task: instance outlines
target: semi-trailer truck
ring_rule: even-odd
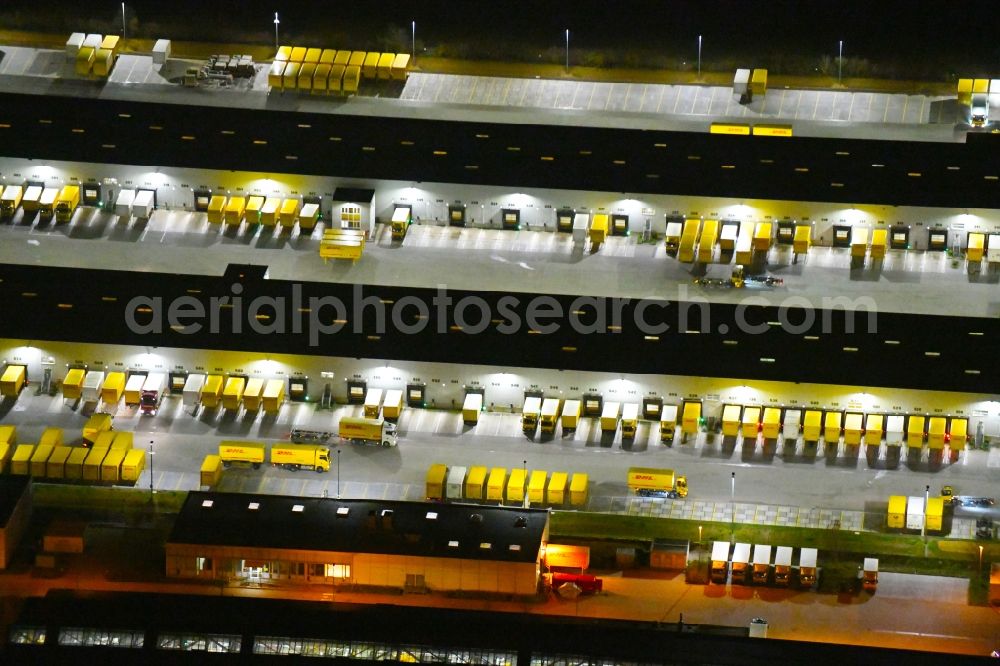
[[[989,80],[983,79],[976,79],[973,83],[973,87],[970,106],[970,122],[973,127],[978,128],[984,127],[989,121]]]
[[[4,189],[0,198],[0,217],[7,218],[13,217],[18,207],[20,206],[23,194],[23,187],[19,185],[8,185]]]
[[[534,396],[530,396],[525,398],[522,410],[522,428],[525,433],[533,433],[537,427],[542,401],[540,397]]]
[[[329,471],[330,465],[329,448],[324,446],[310,445],[274,445],[271,450],[270,461],[273,466],[279,466],[289,470],[310,469],[320,473]]]
[[[396,425],[381,418],[374,419],[351,417],[345,417],[340,420],[339,427],[339,437],[352,443],[369,444],[380,444],[385,447],[397,446],[397,429]]]
[[[67,185],[62,188],[55,203],[55,214],[57,222],[69,222],[80,202],[80,188],[76,185]]]
[[[163,373],[150,373],[144,382],[140,399],[140,408],[143,415],[156,415],[166,386],[166,375]]]
[[[684,498],[688,493],[687,481],[685,476],[677,475],[674,470],[653,468],[633,467],[628,470],[628,488],[640,496],[651,497]]]

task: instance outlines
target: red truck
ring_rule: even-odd
[[[551,575],[551,585],[554,590],[565,584],[572,583],[579,587],[582,593],[589,594],[600,592],[603,588],[603,582],[601,578],[586,574],[581,574],[554,572]]]

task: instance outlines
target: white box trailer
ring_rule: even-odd
[[[801,415],[801,410],[797,408],[786,408],[782,420],[782,437],[785,439],[797,439],[800,431]]]
[[[148,220],[151,216],[154,209],[154,193],[149,190],[138,190],[135,194],[132,205],[132,215],[139,219]]]
[[[733,94],[738,97],[741,97],[747,94],[749,89],[750,75],[750,69],[737,69],[734,77],[733,86]]]
[[[167,39],[158,39],[154,44],[152,52],[153,64],[165,64],[171,53],[171,41]]]
[[[464,485],[467,474],[467,467],[463,466],[456,466],[449,469],[446,484],[446,498],[450,500],[461,500],[463,497]]]
[[[590,223],[590,217],[589,213],[575,213],[572,230],[573,240],[575,244],[585,244],[587,240]]]
[[[85,33],[75,32],[70,35],[70,36],[65,45],[65,52],[68,60],[75,61],[80,48],[84,45]]]
[[[921,496],[909,496],[907,502],[906,525],[906,529],[919,530],[923,528],[925,515],[924,512],[924,498]]]
[[[987,259],[988,263],[1000,263],[1000,234],[989,234],[987,241]]]
[[[182,393],[183,406],[187,407],[197,407],[200,403],[201,392],[206,380],[206,374],[189,374],[184,385]]]
[[[82,385],[81,394],[84,403],[91,402],[98,402],[101,397],[101,388],[103,384],[105,376],[104,371],[87,371]]]
[[[885,439],[887,446],[894,446],[898,447],[902,445],[904,434],[904,423],[905,417],[901,415],[891,415],[886,417],[885,435]]]
[[[124,189],[120,191],[115,203],[115,213],[118,217],[130,219],[132,215],[132,208],[136,193],[134,189]]]
[[[103,38],[101,34],[87,34],[83,42],[83,47],[90,47],[95,49],[95,50],[100,48],[103,41]]]

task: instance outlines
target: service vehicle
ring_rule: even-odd
[[[688,495],[687,477],[676,474],[674,470],[668,469],[637,467],[631,467],[628,472],[628,488],[639,496],[644,497],[683,498]]]
[[[380,418],[375,419],[351,417],[343,417],[339,424],[339,437],[353,443],[381,445],[385,447],[397,446],[397,426]]]
[[[330,452],[328,447],[313,445],[301,445],[295,444],[281,445],[277,444],[271,447],[270,462],[274,466],[294,471],[305,468],[321,473],[329,471],[330,465]]]

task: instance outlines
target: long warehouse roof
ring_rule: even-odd
[[[111,271],[8,265],[0,267],[0,301],[5,302],[3,336],[10,338],[385,359],[629,373],[722,377],[997,393],[991,365],[1000,328],[998,319],[928,316],[824,310],[806,311],[749,305],[681,303],[530,294],[448,291],[451,304],[439,306],[437,290],[262,279],[254,270],[232,266],[222,277]],[[130,327],[126,312],[142,327],[151,322],[150,302],[128,303],[137,296],[162,298],[160,331]],[[188,298],[173,322],[165,311],[179,297]],[[211,298],[243,298],[231,308],[213,306]],[[259,310],[249,308],[256,296],[272,297],[276,306],[261,302]],[[343,310],[315,299],[326,297],[343,303]],[[170,328],[174,324],[202,324],[198,330]],[[656,331],[636,324],[637,317],[650,325],[670,328]],[[463,297],[481,297],[482,306],[470,301],[459,307]],[[193,319],[189,314],[200,307],[208,314]],[[377,310],[385,312],[380,326]],[[309,325],[312,319],[327,328]],[[212,310],[217,312],[213,333]]]
[[[389,118],[67,98],[46,95],[42,106],[37,95],[7,93],[0,114],[0,137],[5,155],[28,158],[309,174],[364,178],[625,192],[931,206],[995,207],[1000,199],[1000,135],[971,134],[966,144],[807,138],[733,137],[701,133]]]

